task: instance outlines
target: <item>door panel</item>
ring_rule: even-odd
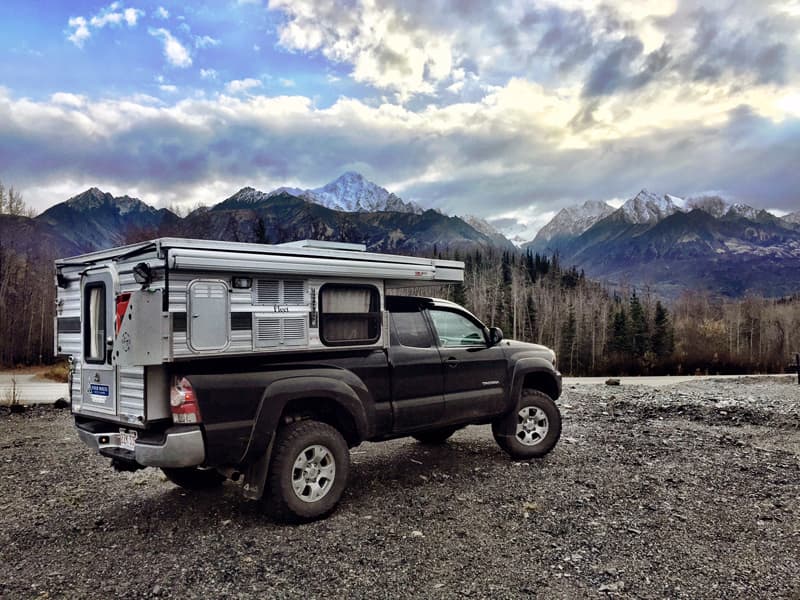
[[[446,420],[452,423],[487,417],[502,412],[507,381],[507,362],[504,352],[499,346],[489,347],[485,339],[484,327],[459,312],[431,308],[428,313],[435,328],[444,369]]]
[[[438,349],[433,343],[429,327],[421,312],[391,312],[389,360],[391,366],[392,398],[394,421],[393,432],[398,433],[408,432],[430,427],[443,422],[445,418],[444,380],[443,367]]]
[[[82,345],[81,384],[81,410],[111,415],[117,415],[116,372],[109,359],[109,340],[113,340],[114,332],[114,318],[115,290],[114,279],[108,268],[86,274],[83,278],[81,286],[81,341]]]
[[[230,343],[230,317],[228,285],[224,282],[215,280],[195,280],[189,286],[189,346],[196,351],[218,351],[224,349]]]

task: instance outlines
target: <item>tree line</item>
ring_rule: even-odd
[[[475,251],[462,256],[451,252],[448,257],[465,261],[465,283],[446,292],[449,298],[464,305],[486,323],[499,326],[507,337],[547,345],[557,352],[559,369],[568,375],[707,374],[784,372],[794,352],[800,351],[800,295],[772,300],[754,294],[741,299],[714,298],[711,294],[689,291],[668,304],[649,289],[626,288],[613,290],[589,279],[576,267],[562,265],[558,256],[510,252],[499,253]]]

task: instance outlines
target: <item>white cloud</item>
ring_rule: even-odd
[[[290,87],[295,87],[296,84],[294,80],[285,78],[281,78],[280,80],[279,78],[279,82],[283,87],[292,88]]]
[[[51,102],[54,104],[75,108],[80,108],[86,105],[87,99],[85,96],[70,93],[58,92],[51,95]]]
[[[206,69],[200,68],[200,75],[202,79],[211,80],[215,80],[218,76],[218,72],[212,68]]]
[[[96,14],[88,18],[82,16],[72,17],[68,20],[68,25],[72,30],[67,39],[81,49],[85,42],[91,35],[91,29],[98,30],[108,26],[119,26],[124,23],[129,27],[135,27],[140,17],[144,15],[144,11],[134,8],[122,8],[120,2],[115,2],[102,9]]]
[[[320,51],[328,60],[351,64],[353,79],[395,92],[403,98],[422,92],[432,92],[436,84],[447,78],[453,67],[453,51],[449,35],[442,31],[435,32],[408,21],[407,16],[394,7],[367,2],[357,2],[346,10],[335,4],[324,4],[309,0],[270,0],[269,8],[286,12],[288,19],[279,29],[279,41],[285,48],[308,52]]]
[[[126,8],[123,12],[125,22],[131,27],[136,25],[139,17],[144,15],[144,12],[140,10],[132,8]]]
[[[207,35],[202,36],[195,36],[194,38],[195,48],[202,48],[215,47],[220,45],[220,40]]]
[[[177,86],[170,84],[162,84],[158,86],[160,90],[167,93],[173,93],[177,92]]]
[[[191,66],[192,60],[188,50],[184,45],[167,30],[163,28],[150,29],[150,34],[162,40],[164,46],[163,51],[165,57],[170,65],[180,68],[185,68]]]
[[[155,17],[164,20],[162,19],[167,19],[169,16],[169,11],[165,8],[163,6],[159,6],[154,12]]]
[[[73,32],[68,36],[68,40],[80,48],[82,48],[85,42],[90,36],[91,34],[87,26],[86,18],[81,17],[74,17],[69,19],[68,26],[73,28]]]
[[[229,81],[225,86],[227,91],[232,94],[237,94],[245,92],[252,89],[262,87],[263,84],[260,80],[252,78],[245,78],[245,79]]]

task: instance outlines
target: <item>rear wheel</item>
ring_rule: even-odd
[[[224,482],[226,478],[215,470],[211,469],[202,469],[195,467],[189,467],[185,468],[162,468],[162,471],[169,481],[187,490],[199,490],[210,489],[218,487]]]
[[[287,425],[278,431],[270,466],[264,500],[268,509],[276,518],[286,521],[311,521],[326,516],[334,510],[340,499],[346,486],[349,473],[349,451],[347,443],[339,431],[326,423],[310,420],[304,420]]]
[[[493,434],[498,444],[513,458],[526,459],[542,457],[551,451],[558,441],[561,431],[561,415],[554,401],[546,394],[538,390],[524,388],[519,401],[516,410],[492,424]]]
[[[421,432],[414,434],[412,437],[421,443],[428,445],[436,445],[441,444],[448,440],[459,428],[449,427],[448,428],[444,428]]]

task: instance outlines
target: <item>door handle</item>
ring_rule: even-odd
[[[452,368],[456,367],[459,363],[460,361],[454,357],[450,357],[445,360],[445,362],[448,366]]]

